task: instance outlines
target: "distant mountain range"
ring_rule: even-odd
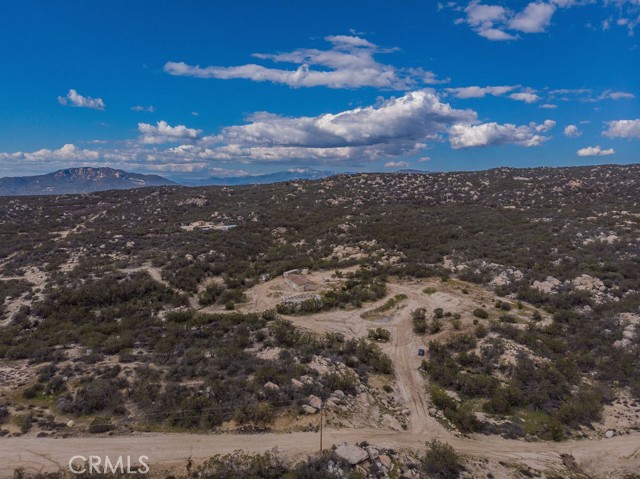
[[[321,171],[310,168],[292,168],[287,170],[266,174],[229,177],[210,177],[205,179],[191,180],[183,180],[179,183],[190,186],[199,186],[218,185],[231,186],[255,184],[267,184],[295,180],[309,180],[325,178],[336,174],[335,172],[329,171]]]
[[[323,171],[310,168],[295,168],[267,174],[229,177],[211,177],[204,179],[179,179],[172,181],[160,176],[131,173],[122,170],[107,168],[80,167],[60,170],[45,175],[0,178],[0,196],[48,195],[61,194],[73,194],[93,192],[115,189],[128,189],[153,186],[182,185],[187,186],[233,186],[257,184],[267,184],[297,180],[310,180],[326,178],[338,174],[331,171]],[[428,174],[428,171],[406,169],[393,172],[399,174]]]
[[[393,172],[393,173],[400,174],[431,174],[432,172],[427,170],[407,169],[401,169]]]
[[[45,175],[0,178],[0,196],[37,195],[70,194],[86,193],[114,189],[127,189],[152,186],[176,185],[177,184],[161,176],[130,173],[121,170],[106,168],[81,167],[59,170]]]

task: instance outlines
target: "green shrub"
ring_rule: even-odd
[[[269,452],[257,455],[248,455],[238,451],[234,453],[222,456],[217,455],[206,461],[194,471],[193,476],[205,479],[281,479],[289,474],[289,469],[284,461],[279,457]]]
[[[21,433],[24,434],[28,432],[31,429],[33,420],[33,412],[29,412],[23,415],[18,415],[14,417],[14,422],[19,428]]]
[[[2,424],[6,421],[9,416],[9,411],[8,407],[4,405],[0,405],[0,424]]]
[[[463,469],[460,459],[455,451],[450,445],[434,439],[429,443],[427,443],[427,448],[425,456],[421,459],[421,469],[429,478],[438,479],[458,479]]]
[[[348,373],[342,373],[334,372],[322,377],[322,383],[329,392],[340,390],[348,394],[352,394],[356,392],[356,388],[358,384],[358,379],[355,375]]]
[[[458,406],[457,401],[447,394],[445,390],[441,388],[433,385],[430,389],[431,399],[433,403],[437,408],[442,410],[451,409],[455,410]]]
[[[473,310],[473,315],[481,319],[486,319],[489,317],[489,313],[485,310],[481,308],[477,308]]]
[[[375,341],[384,342],[388,342],[391,338],[391,334],[389,330],[382,328],[377,328],[374,330],[368,330],[368,338]]]
[[[124,402],[119,385],[114,381],[102,379],[96,379],[85,384],[79,388],[73,401],[63,409],[64,412],[71,413],[80,416],[102,411],[109,410],[115,413],[123,406]]]
[[[422,320],[415,320],[414,318],[413,323],[413,331],[415,334],[424,335],[427,331],[427,325],[426,321]]]
[[[238,423],[242,424],[250,422],[259,425],[265,425],[273,422],[276,416],[276,412],[275,408],[271,403],[263,402],[257,402],[240,407],[235,411],[234,418]]]
[[[408,297],[404,294],[398,294],[388,300],[382,305],[372,311],[378,313],[387,311],[395,307],[399,303]]]
[[[88,429],[89,433],[94,434],[98,434],[108,432],[114,429],[116,427],[110,422],[109,418],[101,417],[96,417],[91,422]]]
[[[600,391],[590,388],[582,388],[576,394],[561,405],[556,414],[557,419],[564,424],[570,426],[575,427],[581,424],[587,425],[595,421],[600,421],[603,407],[603,396]]]
[[[428,329],[430,334],[435,334],[441,331],[443,327],[443,322],[438,319],[433,319],[428,325]]]

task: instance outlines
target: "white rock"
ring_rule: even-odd
[[[558,286],[562,285],[561,284],[560,280],[551,276],[548,276],[545,281],[534,281],[531,288],[537,289],[543,292],[550,293],[554,292]]]
[[[400,422],[394,417],[388,414],[384,414],[382,417],[382,425],[388,428],[392,429],[396,431],[403,431],[402,426]]]
[[[308,402],[310,406],[316,409],[320,409],[322,406],[322,401],[319,397],[312,395],[311,394],[308,398]]]
[[[356,465],[368,459],[369,455],[365,450],[355,445],[343,443],[338,446],[335,451],[336,455],[341,458],[347,461],[351,466]]]
[[[613,430],[610,429],[605,432],[605,437],[608,438],[612,438],[615,434]]]
[[[365,449],[367,452],[370,460],[373,461],[379,457],[379,452],[376,448],[371,446],[367,446]]]
[[[318,410],[308,405],[304,405],[303,404],[302,409],[305,414],[311,415],[317,413]]]

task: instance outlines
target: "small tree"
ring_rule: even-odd
[[[415,320],[425,320],[426,318],[426,309],[421,307],[416,309],[412,311],[412,318]]]
[[[427,444],[427,451],[422,461],[421,467],[423,472],[430,478],[439,479],[458,479],[463,468],[459,458],[452,446],[434,439]]]

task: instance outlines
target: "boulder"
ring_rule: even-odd
[[[264,388],[267,389],[275,391],[277,391],[281,388],[279,386],[272,382],[268,382],[264,384]]]
[[[293,387],[298,389],[303,387],[304,385],[305,384],[297,379],[293,378],[291,379],[291,383]]]
[[[392,463],[391,458],[387,455],[383,454],[378,457],[378,459],[383,466],[389,471],[391,471],[392,467]]]
[[[368,455],[367,451],[355,445],[343,443],[336,447],[335,452],[337,456],[347,461],[350,465],[354,466],[368,459],[369,455]]]
[[[311,394],[308,398],[308,402],[310,406],[315,408],[316,409],[320,409],[322,406],[322,401],[319,397],[312,395]]]
[[[334,396],[340,399],[344,399],[345,397],[345,393],[341,390],[335,390],[334,392],[333,390],[332,396]]]
[[[304,405],[303,404],[302,409],[305,414],[311,415],[317,413],[318,411],[317,409],[312,407],[308,405]]]
[[[339,405],[332,397],[325,402],[325,406],[327,410],[333,411],[338,409]]]
[[[556,290],[561,284],[560,280],[552,276],[548,276],[545,281],[534,281],[531,288],[537,289],[543,292],[548,293],[552,293],[556,291]]]
[[[372,446],[367,446],[365,449],[367,452],[370,460],[372,461],[376,460],[379,456],[380,455],[378,449]]]
[[[394,417],[389,414],[384,414],[382,417],[382,425],[390,429],[397,431],[402,431],[403,429],[401,423]]]

